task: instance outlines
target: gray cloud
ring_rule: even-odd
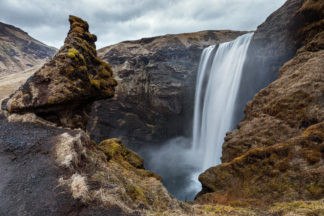
[[[97,48],[98,48],[119,42],[125,40],[133,40],[145,37],[174,33],[190,32],[210,29],[253,30],[266,19],[267,16],[283,4],[286,0],[273,0],[269,1],[259,0],[165,0],[95,0],[90,1],[84,0],[72,0],[68,1],[64,0],[47,1],[41,0],[0,0],[0,21],[17,26],[27,32],[35,38],[47,44],[58,48],[62,45],[68,30],[69,26],[67,19],[69,14],[79,16],[89,22],[91,32],[98,36]]]

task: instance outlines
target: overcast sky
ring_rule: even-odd
[[[47,44],[58,48],[63,45],[63,42],[69,28],[68,15],[72,14],[87,20],[90,26],[90,31],[98,36],[97,47],[99,48],[126,40],[133,40],[141,38],[173,33],[193,32],[203,30],[219,30],[223,29],[238,30],[253,30],[266,19],[266,17],[282,5],[286,0],[90,0],[0,0],[0,21],[6,23],[14,25],[26,31],[33,37]]]

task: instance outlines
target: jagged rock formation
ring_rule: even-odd
[[[95,102],[88,127],[92,139],[99,141],[111,137],[120,136],[125,143],[136,147],[140,145],[150,143],[150,144],[159,143],[171,137],[179,135],[189,135],[191,131],[187,126],[191,124],[194,95],[194,89],[199,60],[202,50],[207,46],[231,40],[247,32],[219,31],[204,31],[202,32],[173,35],[168,35],[151,38],[146,38],[135,41],[127,41],[98,50],[98,55],[109,63],[115,72],[115,78],[119,83],[116,89],[116,95],[113,99]]]
[[[87,121],[87,109],[89,109],[89,104],[95,100],[112,97],[114,94],[114,88],[117,83],[112,77],[112,71],[109,65],[97,57],[95,44],[96,36],[90,33],[88,23],[71,15],[69,19],[71,27],[63,47],[57,52],[53,59],[48,62],[32,76],[28,79],[26,83],[17,90],[9,99],[4,101],[3,106],[11,113],[33,112],[49,120],[61,125],[73,128],[78,127],[84,128]]]
[[[0,22],[0,76],[6,75],[26,70],[31,68],[37,65],[43,64],[52,57],[56,53],[56,49],[48,46],[38,41],[31,37],[25,32],[20,29],[10,25]]]
[[[237,129],[227,134],[223,148],[223,164],[209,169],[198,178],[203,184],[203,189],[198,196],[198,202],[212,202],[229,203],[243,205],[257,205],[266,206],[276,202],[320,199],[324,197],[324,74],[324,2],[312,0],[299,1],[295,0],[289,0],[285,5],[272,15],[260,28],[264,26],[275,26],[277,22],[286,22],[288,41],[282,42],[286,44],[290,43],[294,46],[299,47],[295,57],[284,64],[280,69],[280,76],[271,84],[256,94],[252,101],[247,104],[244,117]],[[287,16],[274,18],[278,14],[290,14],[290,20],[280,21]],[[270,46],[277,43],[269,40]]]

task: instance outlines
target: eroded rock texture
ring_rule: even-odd
[[[255,93],[268,85],[278,77],[279,73],[279,68],[287,61],[293,57],[300,46],[297,41],[300,41],[300,37],[296,37],[295,31],[290,28],[292,28],[291,21],[296,12],[301,6],[305,0],[291,0],[286,2],[281,8],[270,15],[263,24],[260,25],[255,32],[250,44],[242,74],[239,91],[236,103],[236,111],[234,121],[235,126],[244,116],[243,110],[247,102],[253,98]]]
[[[18,89],[9,99],[4,101],[4,107],[11,113],[33,112],[49,120],[61,125],[73,128],[78,127],[84,128],[87,121],[87,113],[91,103],[95,100],[112,97],[114,94],[114,88],[117,84],[112,75],[112,71],[109,65],[97,57],[95,44],[96,36],[90,33],[88,23],[74,16],[70,16],[70,30],[65,40],[64,45],[56,54],[53,59],[48,62],[32,76],[27,80],[25,84]]]
[[[91,141],[86,133],[79,129],[63,129],[50,124],[34,114],[26,114],[22,115],[14,114],[7,116],[1,112],[0,119],[0,215],[128,215],[148,215],[165,213],[165,215],[187,215],[190,211],[190,207],[174,198],[169,194],[160,181],[160,177],[154,173],[143,169],[143,160],[134,152],[124,147],[119,139],[106,140],[97,145]]]
[[[323,24],[324,20],[324,1],[305,0],[293,13],[291,18],[287,24],[289,33],[296,38],[290,42],[299,46],[296,56],[281,66],[279,78],[256,94],[252,101],[247,104],[245,112],[246,116],[241,122],[237,129],[227,134],[223,148],[223,164],[209,169],[198,178],[202,183],[203,189],[198,196],[198,200],[202,202],[215,202],[257,205],[268,205],[276,202],[311,199],[320,199],[324,197],[324,127],[324,52],[323,48],[324,38]],[[294,5],[297,1],[291,0],[271,16],[288,12],[292,13],[287,6]]]
[[[151,38],[146,38],[135,41],[127,41],[98,50],[98,55],[108,62],[112,67],[115,72],[115,78],[119,83],[116,89],[116,96],[112,99],[95,102],[93,108],[91,119],[88,129],[91,135],[92,139],[99,141],[110,137],[120,137],[127,145],[130,144],[135,147],[144,144],[149,144],[160,143],[172,137],[179,135],[189,135],[191,130],[189,126],[191,124],[193,103],[194,103],[195,80],[201,53],[204,48],[210,45],[232,40],[247,32],[219,31],[205,31],[201,32],[175,35],[168,35]]]

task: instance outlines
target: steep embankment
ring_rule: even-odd
[[[248,101],[252,100],[254,94],[274,81],[279,76],[279,69],[283,64],[294,56],[299,46],[296,40],[299,40],[292,32],[289,24],[296,11],[300,8],[304,1],[305,0],[295,0],[291,1],[287,1],[281,8],[274,12],[267,18],[265,22],[258,27],[250,44],[242,74],[241,82],[236,104],[235,120],[234,124],[238,124],[239,122],[244,116],[242,111]]]
[[[38,65],[43,64],[52,57],[56,53],[56,49],[48,46],[38,41],[31,37],[25,32],[20,29],[13,26],[5,24],[0,22],[0,76],[14,73],[23,71],[31,68]]]
[[[190,128],[184,125],[190,125],[193,113],[194,89],[199,60],[203,48],[210,45],[232,40],[247,32],[219,31],[204,31],[193,33],[161,36],[152,38],[146,38],[135,41],[127,41],[98,50],[98,55],[108,62],[109,62],[115,72],[115,78],[119,84],[116,88],[116,96],[112,99],[103,101],[99,101],[94,104],[90,122],[88,129],[93,139],[98,141],[112,136],[120,136],[128,144],[135,146],[142,144],[152,144],[161,142],[171,137],[179,135],[190,134]]]
[[[279,42],[270,40],[276,32],[262,32],[265,26],[275,26],[277,22],[284,25],[286,37],[280,43],[285,47],[289,46],[298,48],[294,58],[285,63],[280,69],[280,75],[274,82],[256,94],[252,101],[247,104],[244,117],[237,129],[227,134],[223,148],[223,164],[209,169],[198,177],[204,187],[196,199],[201,203],[228,203],[240,205],[252,205],[265,206],[278,202],[301,200],[317,200],[324,197],[324,52],[324,2],[312,0],[299,1],[295,0],[289,0],[285,5],[272,15],[257,31],[257,36],[259,29],[264,36],[263,43],[269,43],[267,47],[273,46]],[[279,14],[289,14],[289,19],[285,16],[274,17]],[[259,36],[254,40],[261,40]],[[274,68],[278,66],[276,61]]]

